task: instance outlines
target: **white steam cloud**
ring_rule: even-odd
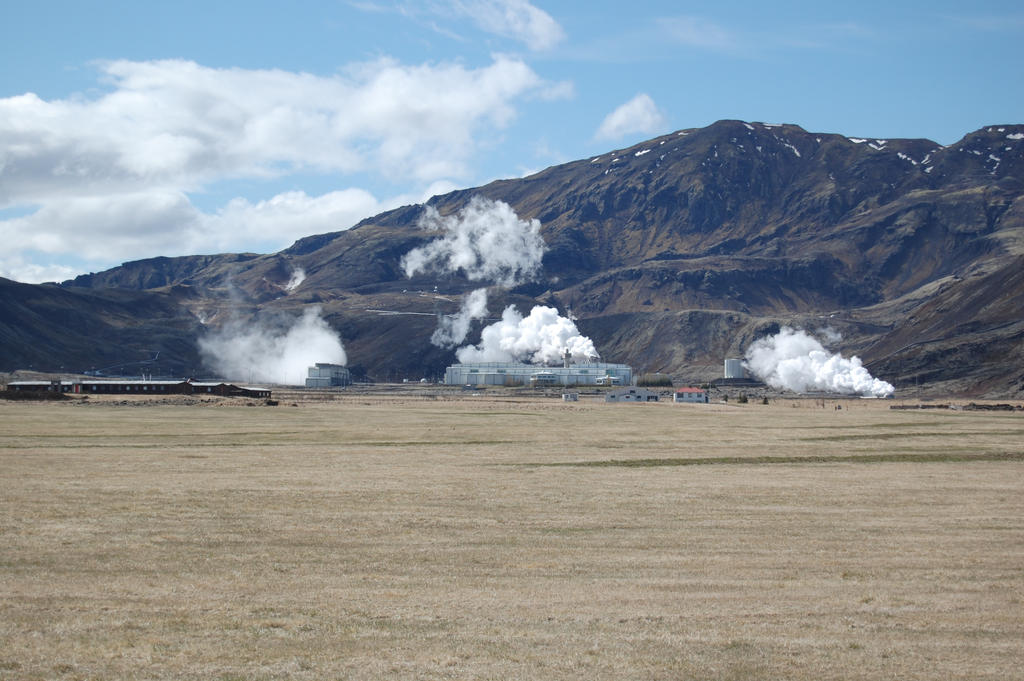
[[[527,317],[523,317],[514,306],[510,305],[503,311],[502,320],[483,328],[479,346],[470,345],[459,349],[455,354],[460,362],[501,362],[524,361],[535,363],[553,363],[559,361],[564,351],[568,349],[576,360],[587,360],[598,356],[592,341],[581,334],[572,321],[559,315],[555,308],[544,306],[535,306]]]
[[[826,327],[817,330],[817,335],[823,338],[827,343],[834,344],[840,342],[842,339],[842,334],[833,328],[831,327]]]
[[[422,228],[445,232],[445,236],[413,250],[404,256],[401,264],[407,276],[411,277],[420,272],[435,271],[441,273],[453,273],[461,269],[467,278],[474,281],[487,280],[506,288],[534,279],[539,271],[545,245],[540,235],[540,223],[537,219],[522,221],[507,203],[474,196],[463,209],[451,216],[443,217],[434,207],[428,207],[419,224]]]
[[[340,339],[323,318],[319,305],[307,308],[291,326],[286,328],[270,328],[262,324],[245,324],[241,322],[229,322],[224,328],[199,340],[199,347],[204,361],[207,366],[229,380],[255,381],[289,385],[303,385],[308,367],[318,362],[346,364],[347,358]]]
[[[747,350],[745,367],[772,387],[802,393],[810,391],[824,391],[842,394],[855,394],[878,397],[890,396],[895,390],[891,384],[871,376],[857,356],[847,359],[838,354],[826,351],[819,341],[801,330],[784,327],[774,336],[755,341]]]
[[[472,291],[464,297],[459,312],[454,315],[443,317],[431,338],[432,344],[444,348],[451,348],[461,344],[469,333],[471,322],[478,319],[483,319],[487,313],[487,292],[486,287]]]
[[[293,272],[289,280],[284,287],[286,291],[290,292],[296,289],[305,280],[306,276],[304,269],[300,268],[296,268]]]

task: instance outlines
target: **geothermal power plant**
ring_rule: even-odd
[[[446,369],[444,383],[448,385],[509,386],[615,386],[632,384],[633,378],[632,368],[625,364],[606,363],[600,362],[566,363],[562,366],[549,367],[512,362],[482,362],[451,365]]]

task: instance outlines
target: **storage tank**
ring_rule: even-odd
[[[730,358],[724,360],[724,378],[728,379],[732,378],[739,379],[745,378],[745,373],[741,359]]]

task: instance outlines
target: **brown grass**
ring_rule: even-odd
[[[1024,472],[1021,413],[888,411],[884,402],[848,402],[840,412],[807,402],[742,405],[614,405],[484,397],[426,400],[364,396],[296,407],[246,407],[223,401],[195,405],[45,404],[0,403],[0,679],[894,679],[1019,679],[1024,650]]]

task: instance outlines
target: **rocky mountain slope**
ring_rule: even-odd
[[[680,131],[600,156],[552,167],[534,175],[436,197],[429,203],[443,215],[455,213],[476,195],[508,203],[522,219],[538,219],[547,247],[539,280],[508,290],[492,290],[491,312],[512,301],[525,311],[538,302],[571,311],[605,358],[692,381],[718,377],[723,357],[740,356],[752,340],[786,323],[813,330],[828,326],[843,335],[833,349],[859,354],[871,370],[903,390],[940,391],[969,395],[1015,396],[1024,390],[1024,125],[984,127],[947,148],[927,140],[857,139],[807,132],[797,126],[721,121],[705,128]],[[143,260],[53,286],[0,285],[0,331],[5,345],[1,368],[105,363],[114,355],[101,355],[120,332],[119,356],[162,351],[171,372],[187,372],[196,363],[195,338],[228,319],[292,314],[315,302],[342,337],[351,365],[375,379],[437,375],[454,354],[430,344],[436,313],[454,312],[461,294],[479,285],[458,274],[404,276],[401,256],[435,236],[417,227],[424,206],[408,206],[373,217],[345,231],[308,237],[273,255],[217,255]],[[72,298],[82,317],[60,317]],[[132,295],[139,301],[124,318],[119,313]],[[294,286],[298,269],[306,276]]]

